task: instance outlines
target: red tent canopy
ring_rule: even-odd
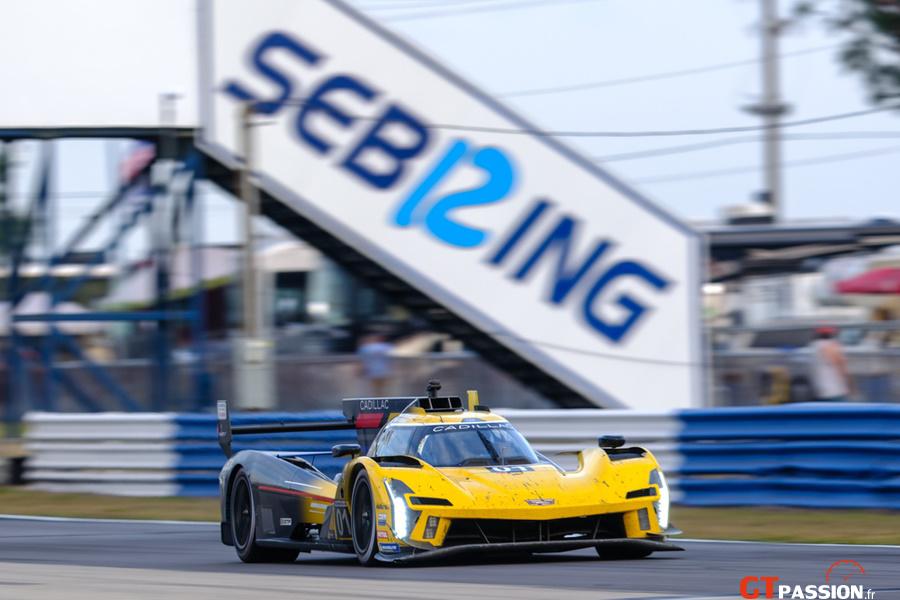
[[[838,282],[835,287],[839,293],[846,294],[900,294],[900,268],[880,268],[865,273],[861,275]]]

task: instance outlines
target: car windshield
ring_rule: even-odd
[[[404,455],[417,457],[436,467],[516,465],[534,464],[540,462],[537,456],[526,440],[507,422],[475,422],[469,423],[409,426],[403,425],[389,426],[382,432],[373,449],[373,456],[387,456]]]

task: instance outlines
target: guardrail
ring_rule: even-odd
[[[689,505],[771,505],[900,509],[900,405],[830,405],[802,405],[649,413],[595,410],[499,410],[542,452],[549,455],[594,445],[600,434],[622,434],[632,444],[648,447],[660,461],[672,484],[674,501]],[[180,496],[217,495],[217,474],[225,460],[216,442],[214,415],[197,414],[79,414],[33,413],[27,415],[26,449],[30,455],[24,477],[30,485],[44,489],[133,495]],[[352,440],[352,433],[336,431],[241,437],[235,448],[306,450],[327,450],[334,444]],[[341,420],[338,411],[295,414],[237,414],[232,418],[237,425],[277,420]],[[337,473],[343,461],[325,456],[317,458],[319,467],[330,474]]]

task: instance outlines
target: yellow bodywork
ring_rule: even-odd
[[[378,543],[397,542],[425,549],[441,547],[453,519],[502,519],[539,521],[583,517],[614,513],[621,515],[626,538],[641,538],[662,535],[654,509],[654,502],[660,499],[659,487],[650,483],[650,473],[659,466],[650,452],[641,457],[612,460],[604,450],[598,447],[578,452],[578,468],[566,472],[551,464],[536,464],[521,472],[514,467],[508,473],[477,466],[436,468],[422,462],[421,467],[383,466],[368,456],[356,457],[345,466],[337,497],[350,503],[353,481],[359,469],[365,469],[371,481],[376,504]],[[501,416],[481,411],[465,411],[453,413],[427,413],[420,409],[412,409],[396,417],[392,424],[428,425],[470,422],[506,422]],[[404,495],[407,508],[418,513],[415,526],[408,537],[398,541],[393,532],[391,500],[384,483],[391,479],[399,480],[413,491]],[[451,505],[416,505],[409,500],[412,495],[447,500]],[[432,537],[426,540],[425,529],[430,517],[436,517],[439,521]],[[627,499],[627,493],[641,489],[650,495]]]

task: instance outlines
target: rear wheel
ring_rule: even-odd
[[[232,538],[237,554],[242,561],[250,563],[255,562],[292,562],[296,559],[299,552],[294,550],[262,547],[256,543],[256,514],[255,505],[249,478],[244,471],[240,471],[232,484],[229,505],[229,515],[232,531]]]
[[[376,536],[374,498],[369,478],[365,470],[361,470],[354,483],[351,498],[351,516],[353,545],[359,561],[362,565],[371,566],[376,562],[375,555],[377,551]]]

